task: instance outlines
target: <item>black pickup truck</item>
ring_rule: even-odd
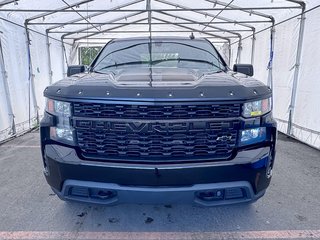
[[[275,156],[276,124],[272,116],[272,90],[253,78],[253,66],[244,64],[236,64],[232,72],[209,40],[171,37],[113,39],[103,48],[90,66],[69,66],[68,77],[46,88],[44,92],[46,99],[46,109],[40,127],[44,172],[47,181],[54,191],[61,199],[100,204],[135,203],[167,204],[178,203],[191,203],[204,206],[252,202],[263,196],[270,182]]]

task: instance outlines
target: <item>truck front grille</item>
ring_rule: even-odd
[[[197,120],[153,121],[139,120],[104,119],[94,118],[96,119],[74,117],[73,124],[76,130],[78,144],[84,157],[95,159],[125,161],[138,161],[159,163],[160,162],[192,161],[202,159],[208,159],[212,160],[217,159],[227,159],[231,156],[237,141],[237,135],[239,127],[239,120],[218,121],[207,119]]]
[[[166,119],[189,119],[212,118],[226,118],[239,117],[241,109],[240,104],[218,104],[192,105],[134,105],[116,104],[94,103],[82,103],[74,103],[74,116],[83,117],[105,118],[122,119],[149,119],[153,120]]]

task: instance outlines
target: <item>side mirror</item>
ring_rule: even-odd
[[[251,64],[234,64],[233,69],[234,72],[237,72],[242,73],[249,76],[253,76],[254,72],[253,67]]]
[[[84,65],[70,65],[72,66],[68,66],[67,73],[67,75],[68,77],[73,75],[75,74],[82,73],[86,71],[86,66]]]

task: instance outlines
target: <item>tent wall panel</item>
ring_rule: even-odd
[[[225,43],[221,45],[222,44],[218,45],[217,45],[213,43],[217,50],[221,55],[226,63],[229,64],[229,44],[227,43]]]
[[[23,27],[8,23],[0,20],[2,50],[8,85],[15,123],[16,133],[20,134],[35,126],[37,122],[37,115],[36,108],[42,116],[45,105],[45,100],[43,96],[43,90],[49,83],[49,71],[47,49],[45,36],[39,34],[31,31],[29,32],[30,42],[30,50],[34,80],[35,96],[37,102],[33,101],[32,92],[30,88],[29,62],[27,46],[26,32]],[[0,100],[1,104],[0,117],[0,142],[12,136],[11,125],[11,120],[9,114],[7,98],[5,92],[3,74],[0,74]],[[50,40],[50,48],[53,76],[53,82],[60,80],[63,76],[62,71],[62,56],[61,43],[55,40]],[[21,23],[21,19],[15,19]],[[38,30],[43,32],[43,28]],[[3,71],[2,66],[0,70]]]
[[[231,70],[234,64],[235,64],[237,60],[238,44],[232,44],[231,47],[231,53],[230,60],[231,58],[230,65]]]
[[[288,110],[290,103],[292,88],[292,84],[293,78],[297,44],[298,40],[299,24],[299,19],[295,18],[291,20],[275,27],[275,32],[273,62],[273,100],[274,117],[279,120],[282,120],[279,126],[279,131],[286,133],[287,130]],[[270,50],[271,46],[270,29],[267,30],[256,35],[256,47],[254,57],[254,77],[267,84],[268,76],[269,72],[268,65],[270,58]],[[251,52],[250,44],[252,39],[247,38],[243,41],[243,45],[241,61],[243,63],[248,63]]]
[[[13,113],[15,117],[16,129],[18,133],[29,129],[30,125],[34,125],[34,118],[36,117],[36,113],[34,110],[34,103],[31,97],[29,98],[30,91],[29,90],[29,72],[28,70],[29,66],[25,30],[20,27],[0,21],[1,31],[3,32],[1,36],[2,41],[3,53],[8,79],[8,88],[10,93],[13,110]],[[7,115],[7,113],[1,111],[1,115]],[[29,111],[29,99],[30,101],[30,114]],[[6,127],[0,126],[1,130]]]
[[[274,104],[274,117],[278,119],[286,121],[289,117],[289,108],[291,96],[293,80],[295,62],[296,58],[298,38],[299,26],[299,19],[294,19],[290,21],[280,25],[276,26],[275,31],[274,59],[273,62],[273,76]],[[286,131],[286,123],[284,128],[279,128],[279,130],[285,133]],[[290,39],[287,37],[290,36]]]
[[[300,140],[316,147],[320,149],[320,105],[319,107],[320,99],[320,66],[319,68],[320,60],[320,9],[316,9],[316,10],[306,14],[306,20],[301,64],[300,74],[297,89],[298,89],[297,94],[296,103],[294,111],[293,126],[293,135]]]
[[[63,77],[63,73],[61,61],[62,61],[62,50],[61,43],[57,41],[50,39],[50,51],[51,59],[53,83],[62,79]]]
[[[31,43],[30,47],[32,62],[33,72],[34,76],[35,88],[37,102],[39,113],[42,116],[45,106],[45,99],[43,96],[43,91],[50,83],[49,79],[50,79],[49,73],[48,54],[46,37],[42,35],[36,33],[30,32]],[[71,47],[69,44],[64,44],[64,50],[62,50],[62,43],[54,39],[50,39],[50,50],[51,68],[53,80],[52,83],[61,80],[66,72],[67,66],[66,59],[70,55]],[[62,56],[64,60],[62,63]]]
[[[5,75],[6,75],[4,67],[2,61],[1,57],[2,53],[2,49],[0,49],[0,104],[1,102],[0,111],[0,141],[1,141],[9,137],[10,133],[10,126],[11,126],[8,106],[8,101],[10,101],[11,100],[7,98],[5,90]]]
[[[256,35],[255,45],[254,60],[254,77],[258,79],[264,83],[267,84],[268,72],[267,68],[270,57],[270,30],[267,30]],[[243,56],[250,56],[251,52],[251,48],[243,48],[242,55]],[[246,43],[251,42],[251,39],[246,38],[242,43]]]
[[[38,110],[40,115],[42,115],[44,110],[45,104],[44,98],[43,95],[43,91],[45,87],[49,85],[49,71],[47,57],[48,59],[46,48],[46,41],[45,36],[40,35],[32,32],[30,32],[30,36],[31,42],[30,48],[32,63],[34,78],[35,90]],[[42,49],[42,51],[38,50]]]
[[[251,62],[251,56],[252,42],[252,38],[249,38],[242,42],[241,47],[241,63],[246,63],[250,64]]]

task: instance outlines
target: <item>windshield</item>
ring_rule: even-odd
[[[181,68],[198,69],[206,71],[215,72],[225,71],[226,69],[218,54],[209,42],[202,40],[191,40],[186,39],[172,40],[151,39],[151,43],[148,39],[134,39],[132,40],[125,40],[115,41],[107,45],[99,56],[92,68],[93,71],[103,73],[120,68],[150,68],[148,67],[157,68],[163,67],[176,68]]]

